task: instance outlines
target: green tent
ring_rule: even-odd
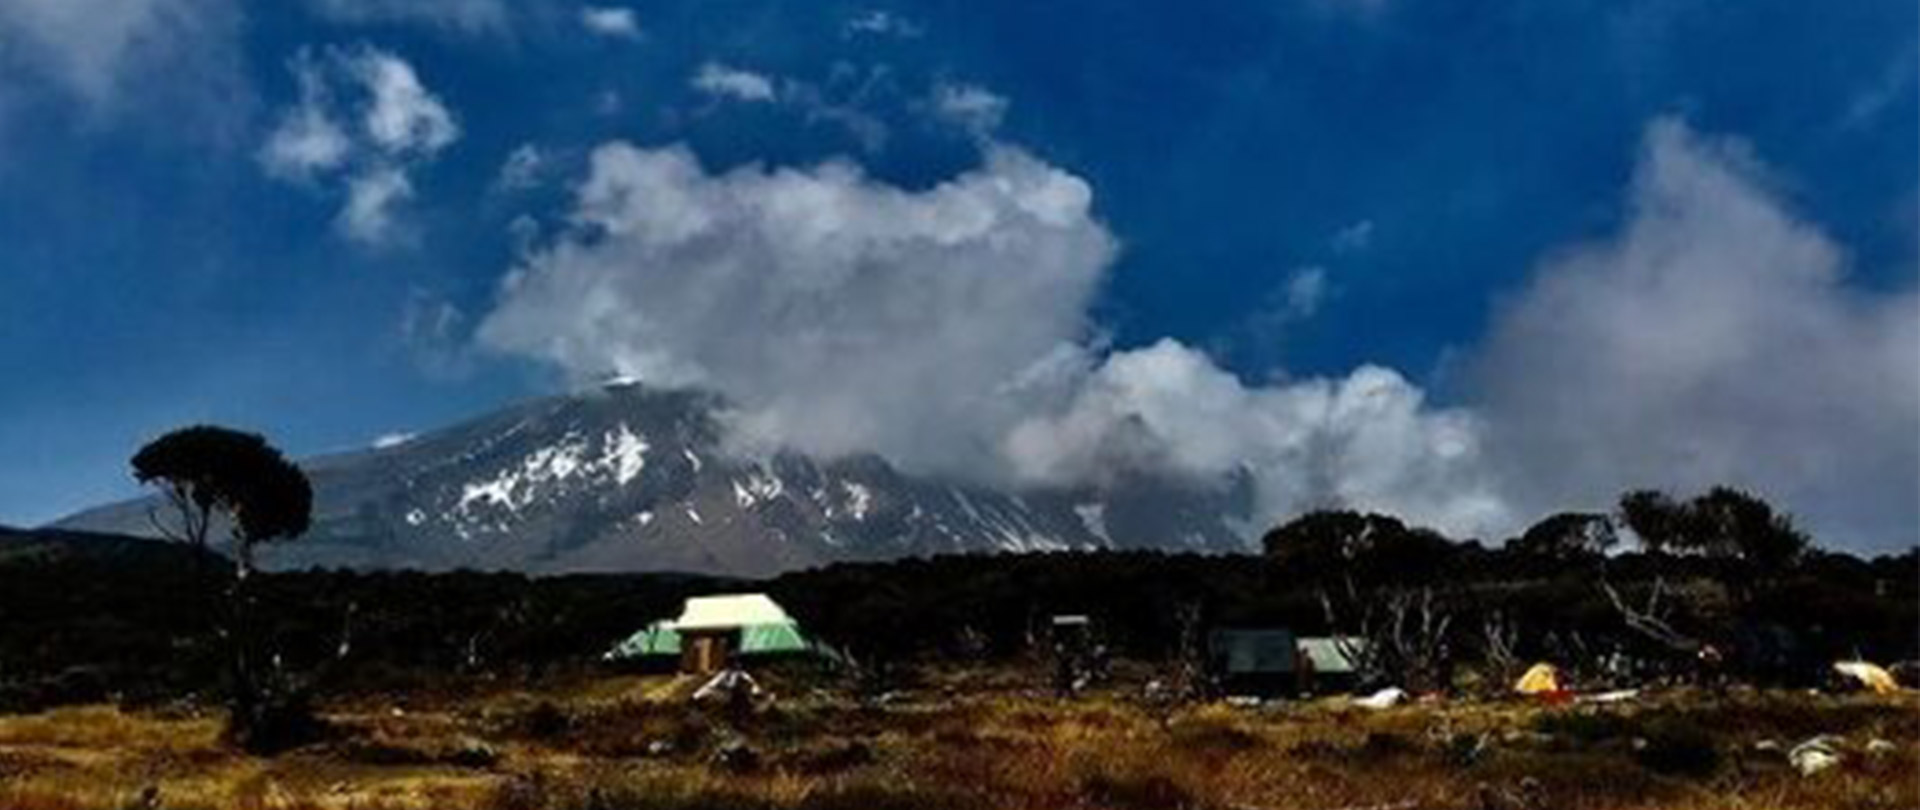
[[[802,635],[795,623],[744,626],[740,628],[740,645],[738,652],[744,655],[806,652],[817,648]],[[670,622],[660,621],[651,624],[627,638],[606,653],[605,658],[612,660],[623,660],[649,656],[673,657],[681,653],[681,634],[672,628]]]
[[[669,628],[670,622],[663,620],[651,623],[618,644],[603,656],[609,660],[624,660],[647,656],[678,656],[681,650],[679,633]]]
[[[791,622],[783,624],[750,625],[741,629],[741,650],[742,654],[801,652],[812,650],[815,646],[801,634],[797,625]]]
[[[679,619],[655,621],[616,645],[603,656],[606,660],[629,660],[650,657],[673,657],[681,654],[681,629],[706,631],[738,629],[739,643],[736,652],[742,655],[772,655],[809,652],[837,659],[837,652],[810,639],[800,630],[798,623],[763,594],[690,598]]]

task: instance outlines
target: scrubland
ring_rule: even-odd
[[[328,727],[320,740],[273,758],[246,757],[220,742],[221,715],[183,703],[140,708],[93,705],[0,717],[0,806],[12,810],[84,810],[132,808],[434,808],[490,810],[899,809],[1064,808],[1254,810],[1365,808],[1615,808],[1836,810],[1920,807],[1920,697],[1774,692],[1672,690],[1622,704],[1549,706],[1518,699],[1433,701],[1373,712],[1334,698],[1246,705],[1151,702],[1133,681],[1064,701],[1047,694],[1031,671],[978,670],[925,673],[915,690],[861,697],[834,680],[769,674],[771,696],[748,713],[690,703],[694,680],[669,676],[562,674],[531,685],[481,681],[340,699],[321,708]],[[1788,750],[1816,735],[1830,735],[1839,764],[1807,777],[1790,766]]]

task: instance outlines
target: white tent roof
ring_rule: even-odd
[[[1299,640],[1300,650],[1308,659],[1317,673],[1353,673],[1357,665],[1348,654],[1348,650],[1359,651],[1366,649],[1367,642],[1364,638],[1348,636],[1344,637],[1304,637]]]
[[[778,604],[765,594],[752,593],[687,598],[680,616],[671,623],[672,629],[679,630],[717,629],[770,624],[792,624],[793,620]]]

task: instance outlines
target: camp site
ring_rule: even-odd
[[[0,810],[1920,810],[1920,0],[0,0]]]
[[[0,563],[0,806],[11,808],[818,808],[869,805],[906,808],[1597,808],[1907,808],[1920,798],[1911,763],[1920,755],[1920,692],[1914,691],[1914,558],[1807,557],[1773,595],[1754,593],[1735,618],[1696,613],[1692,593],[1714,593],[1727,562],[1621,555],[1555,564],[1594,567],[1542,580],[1534,553],[1437,546],[1373,521],[1374,556],[1329,557],[1312,550],[1330,521],[1318,517],[1273,532],[1266,556],[1067,553],[841,565],[756,581],[698,576],[274,572],[261,579],[274,688],[296,690],[305,702],[283,738],[250,750],[234,739],[222,687],[223,647],[205,612],[176,600],[219,572],[180,547],[149,543],[95,555],[49,538],[9,537]],[[1446,553],[1407,569],[1399,561],[1414,548]]]

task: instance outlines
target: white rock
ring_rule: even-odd
[[[1828,737],[1823,736],[1808,740],[1794,747],[1788,756],[1790,763],[1804,776],[1811,776],[1840,764],[1841,758]]]

